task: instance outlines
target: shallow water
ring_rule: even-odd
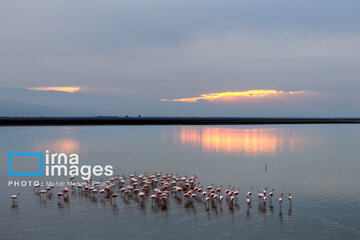
[[[360,180],[358,173],[360,166],[360,125],[288,125],[284,126],[143,126],[69,127],[0,127],[1,170],[0,175],[0,239],[100,239],[106,237],[134,239],[182,239],[186,238],[201,239],[360,239]],[[202,185],[214,184],[226,186],[230,184],[241,189],[240,197],[237,205],[230,209],[227,204],[207,211],[202,203],[187,207],[171,198],[168,208],[164,209],[152,206],[151,202],[146,200],[144,206],[132,199],[128,203],[119,198],[114,206],[108,199],[95,201],[84,195],[75,192],[70,195],[70,200],[59,206],[55,196],[41,200],[31,187],[8,187],[8,180],[67,180],[67,177],[55,178],[50,177],[8,176],[8,153],[17,150],[21,152],[45,152],[46,148],[52,152],[78,153],[80,157],[80,164],[98,165],[113,165],[115,174],[126,174],[148,172],[165,172],[191,175],[196,174]],[[294,198],[291,210],[287,199],[281,208],[275,200],[273,209],[260,207],[254,198],[252,208],[246,207],[245,194],[252,185],[255,189],[274,188],[276,200],[281,192],[286,193],[291,192]],[[11,207],[10,194],[21,193],[16,207]],[[106,180],[106,177],[94,177],[94,180]],[[60,191],[61,187],[56,187],[54,193]]]

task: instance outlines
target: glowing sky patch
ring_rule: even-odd
[[[249,91],[233,92],[223,92],[206,94],[202,94],[198,97],[185,98],[171,99],[161,99],[161,101],[180,102],[184,102],[193,103],[198,101],[199,100],[214,101],[218,100],[219,101],[235,101],[240,99],[238,98],[261,98],[279,96],[285,96],[289,95],[302,94],[306,92],[304,91],[291,91],[271,90],[247,90]]]
[[[63,86],[59,87],[41,87],[27,88],[28,90],[41,91],[58,91],[62,92],[75,93],[79,91],[80,89],[80,87],[68,86]]]

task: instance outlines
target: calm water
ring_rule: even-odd
[[[294,125],[288,126],[149,126],[142,127],[128,126],[94,127],[28,127],[0,128],[1,171],[0,180],[0,239],[102,239],[106,237],[126,239],[225,239],[360,239],[360,158],[360,125]],[[59,207],[56,197],[40,200],[31,187],[8,187],[8,180],[50,180],[50,177],[9,177],[7,173],[8,164],[7,153],[16,150],[23,152],[45,152],[46,149],[55,152],[78,153],[80,157],[80,164],[97,165],[114,165],[114,173],[125,174],[160,171],[185,175],[196,174],[203,185],[214,184],[232,185],[241,188],[239,205],[230,210],[225,204],[222,209],[211,209],[207,212],[201,204],[186,208],[183,202],[170,201],[167,210],[152,208],[150,201],[141,206],[135,201],[125,202],[119,199],[114,207],[109,200],[101,201],[93,201],[82,195],[76,193],[70,194],[70,200]],[[257,198],[250,210],[245,204],[245,195],[251,185],[255,188],[275,188],[276,200],[280,192],[291,192],[294,198],[291,212],[287,200],[280,210],[278,203],[274,204],[274,208],[258,209]],[[11,207],[10,194],[21,193],[17,207]],[[62,188],[56,187],[55,194]],[[107,180],[103,177],[93,180]]]

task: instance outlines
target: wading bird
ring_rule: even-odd
[[[279,200],[278,200],[280,205],[280,207],[283,201],[283,193],[281,193]]]
[[[17,202],[16,203],[16,199],[18,199],[20,195],[20,194],[17,193],[17,194],[11,196],[12,201],[12,205],[15,206]]]

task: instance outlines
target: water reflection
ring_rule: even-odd
[[[35,144],[35,149],[38,151],[44,151],[44,149],[48,149],[52,152],[65,153],[77,153],[79,152],[80,144],[79,140],[71,137],[65,137],[67,138],[63,138],[54,140],[49,140],[45,142],[43,141],[37,141]]]
[[[360,193],[358,171],[360,150],[359,146],[360,136],[359,126],[343,125],[289,125],[285,126],[249,126],[206,126],[192,127],[178,126],[134,127],[78,127],[66,130],[62,127],[18,127],[1,129],[0,147],[4,160],[0,164],[1,173],[0,220],[0,239],[48,239],[50,232],[55,239],[72,237],[78,239],[95,239],[99,236],[120,235],[125,238],[136,239],[154,238],[161,239],[182,239],[192,237],[197,239],[214,238],[238,239],[254,238],[303,239],[359,239],[360,229],[359,199]],[[51,201],[46,196],[45,201],[40,200],[40,196],[33,193],[33,188],[16,188],[7,186],[8,180],[47,180],[29,177],[10,178],[7,173],[6,153],[15,149],[25,152],[43,152],[46,148],[53,152],[80,151],[81,164],[98,165],[113,164],[116,173],[131,173],[135,170],[141,172],[149,171],[178,172],[185,174],[196,174],[202,179],[204,187],[215,182],[219,184],[230,183],[244,187],[239,198],[239,209],[228,205],[226,201],[217,207],[205,212],[204,205],[196,201],[191,205],[185,205],[185,199],[176,199],[174,195],[169,194],[169,207],[165,209],[148,200],[144,207],[133,198],[129,200],[117,198],[116,203],[119,209],[114,208],[109,199],[92,199],[84,193],[70,193],[70,201],[64,201],[59,204],[55,194]],[[296,199],[292,208],[288,208],[288,200],[281,209],[276,197],[273,201],[273,209],[268,203],[265,218],[262,211],[258,209],[258,198],[253,199],[252,206],[247,207],[246,192],[251,185],[256,188],[275,186],[278,193],[291,191],[295,193]],[[12,209],[10,196],[18,192],[21,194],[18,207]],[[274,161],[262,161],[264,154],[274,154],[269,159]],[[170,237],[164,233],[164,226],[169,228],[173,233]],[[258,155],[254,157],[242,158],[242,153]],[[239,159],[254,159],[254,161],[236,161]],[[60,186],[53,190],[56,194],[60,190]],[[95,222],[98,227],[90,228]],[[65,227],[69,231],[63,235]]]
[[[186,126],[175,129],[174,136],[175,141],[185,145],[192,145],[199,146],[206,152],[233,153],[242,153],[250,155],[274,155],[285,150],[289,150],[293,145],[292,131],[279,131],[279,129],[271,128],[264,128],[244,129],[217,127],[190,127]]]

